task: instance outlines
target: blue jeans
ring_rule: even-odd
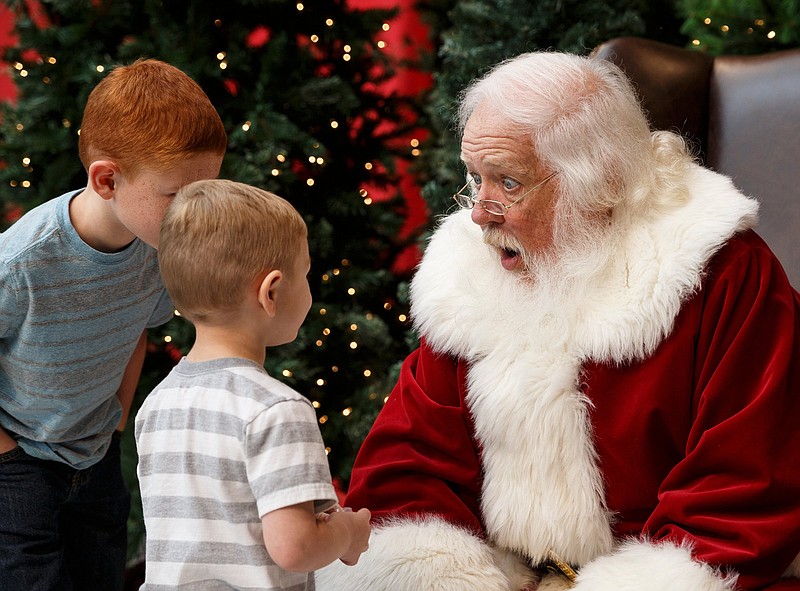
[[[18,447],[0,456],[0,587],[5,591],[115,591],[123,589],[127,547],[127,520],[130,507],[130,494],[122,475],[120,461],[120,437],[115,434],[107,454],[100,462],[84,470],[77,470],[65,464],[33,458]]]

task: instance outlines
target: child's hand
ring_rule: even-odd
[[[316,519],[321,522],[326,522],[330,520],[330,514],[338,512],[352,512],[352,509],[348,507],[343,507],[337,503],[335,505],[325,511],[316,514]]]
[[[351,541],[348,550],[339,558],[343,563],[349,566],[355,565],[358,561],[361,554],[368,549],[368,544],[371,530],[370,519],[371,515],[369,509],[363,508],[356,512],[346,509],[340,509],[332,513],[326,514],[326,521],[338,521],[346,526],[350,534]]]

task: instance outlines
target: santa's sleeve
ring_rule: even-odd
[[[518,566],[512,557],[498,554],[485,543],[479,518],[480,460],[473,440],[469,415],[461,394],[464,367],[451,357],[434,353],[424,341],[404,362],[399,380],[361,447],[353,469],[346,504],[355,510],[366,506],[372,513],[374,526],[369,549],[353,568],[337,562],[317,573],[317,590],[322,591],[408,591],[429,588],[435,580],[436,588],[466,591],[505,591],[522,588],[528,570]]]
[[[620,545],[614,552],[582,566],[575,589],[579,591],[690,590],[800,590],[800,579],[788,577],[800,574],[800,453],[800,300],[774,256],[756,235],[749,233],[734,238],[711,262],[702,291],[695,295],[700,311],[695,338],[695,389],[691,412],[694,419],[686,438],[685,457],[668,472],[660,487],[657,505],[645,523],[643,538]]]
[[[468,411],[460,394],[460,374],[464,369],[451,357],[434,353],[423,340],[421,346],[404,361],[398,381],[361,447],[354,465],[346,502],[355,509],[367,506],[377,521],[401,515],[440,514],[448,520],[480,533],[479,500],[480,462],[473,442]]]

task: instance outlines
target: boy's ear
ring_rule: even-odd
[[[113,161],[105,160],[94,161],[89,167],[88,172],[88,183],[92,190],[102,198],[107,200],[112,198],[117,185],[120,172],[118,167]]]
[[[273,270],[266,274],[258,287],[258,301],[262,308],[266,311],[269,316],[275,316],[277,307],[276,300],[277,290],[282,277],[282,272],[279,270]]]

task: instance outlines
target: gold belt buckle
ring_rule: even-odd
[[[577,572],[567,563],[551,550],[547,550],[547,560],[544,566],[549,573],[562,576],[574,584],[577,578]]]

